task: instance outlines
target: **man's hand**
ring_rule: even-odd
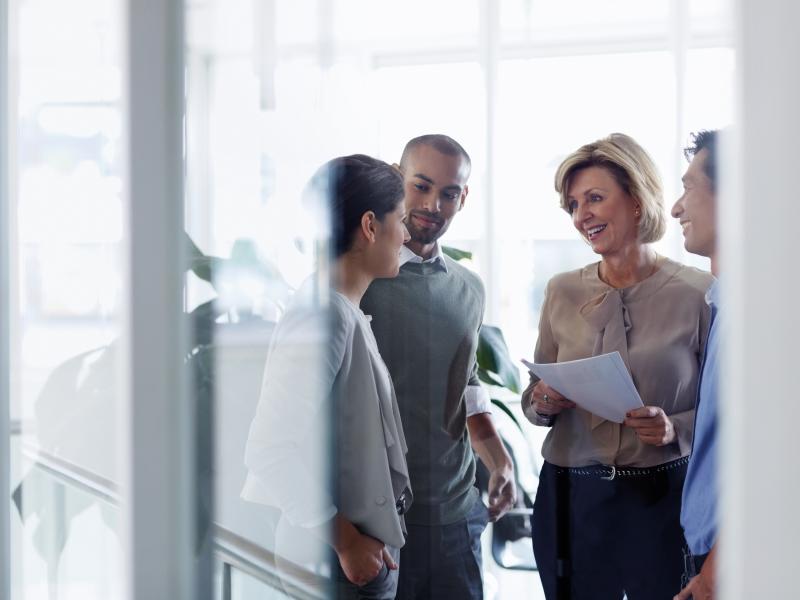
[[[391,569],[398,569],[397,565],[381,541],[361,533],[348,521],[337,514],[336,521],[336,541],[334,545],[341,567],[349,581],[358,586],[363,586],[377,577],[384,563]]]
[[[712,548],[699,574],[692,579],[687,586],[674,596],[673,600],[714,600],[715,596],[715,566],[716,544]]]
[[[467,424],[473,448],[489,471],[490,477],[488,485],[489,503],[488,511],[491,521],[495,521],[502,517],[516,502],[516,491],[512,461],[501,440],[494,426],[489,413],[481,413],[468,417]]]
[[[494,522],[501,518],[507,511],[513,507],[516,501],[516,489],[514,479],[513,469],[509,468],[501,468],[491,472],[488,486],[489,504],[488,509],[490,521]]]
[[[672,600],[713,600],[714,597],[713,592],[709,584],[704,578],[702,574],[700,574],[693,578],[692,578],[688,585],[679,592]]]
[[[674,426],[671,420],[660,407],[650,406],[646,406],[629,411],[623,425],[633,428],[640,440],[644,443],[656,446],[663,446],[672,443],[676,438],[676,434]]]

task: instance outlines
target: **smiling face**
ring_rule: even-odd
[[[446,232],[457,212],[461,210],[468,192],[467,181],[469,174],[469,166],[462,156],[445,154],[428,145],[419,145],[411,150],[404,159],[401,169],[403,173],[407,214],[407,225],[411,240],[410,247],[420,255],[419,248],[431,245]]]
[[[567,192],[567,204],[575,227],[590,244],[594,252],[603,256],[614,254],[628,248],[632,245],[638,245],[638,219],[637,212],[640,208],[635,200],[623,190],[612,173],[606,168],[595,166],[580,169],[572,176]]]
[[[712,183],[704,170],[705,162],[708,158],[708,150],[704,148],[695,154],[682,179],[684,191],[682,195],[674,205],[671,212],[672,216],[678,219],[683,230],[685,249],[692,253],[708,257],[713,257],[716,249],[716,209],[715,196]]]

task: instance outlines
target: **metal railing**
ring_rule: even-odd
[[[279,571],[275,553],[247,539],[215,522],[213,529],[213,546],[215,558],[220,561],[222,567],[221,590],[221,600],[232,599],[233,573],[238,571],[271,588],[279,590],[298,600],[317,600],[324,598],[318,590],[325,589],[325,581],[322,576],[281,558]],[[42,450],[34,445],[21,441],[21,454],[32,462],[34,466],[69,488],[76,489],[110,505],[118,507],[122,500],[118,485],[114,482],[89,471],[69,461]],[[24,425],[18,421],[12,421],[11,431],[13,436],[20,436]]]

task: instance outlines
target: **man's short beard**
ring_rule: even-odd
[[[421,230],[411,227],[407,227],[412,241],[423,244],[430,244],[436,241],[441,236],[442,232],[441,228],[434,231],[427,231]]]

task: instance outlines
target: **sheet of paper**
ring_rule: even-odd
[[[623,422],[628,411],[643,406],[642,401],[619,352],[615,352],[579,360],[547,364],[539,364],[522,361],[528,369],[550,386],[582,408],[602,418],[619,423]]]

